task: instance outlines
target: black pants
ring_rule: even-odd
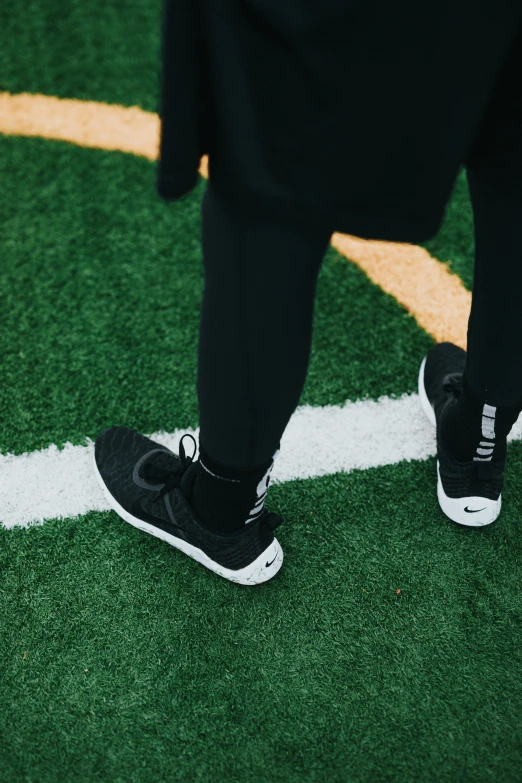
[[[491,405],[502,407],[522,404],[522,201],[500,185],[469,171],[467,172],[474,215],[475,258],[472,308],[468,327],[467,364],[467,375],[471,388]]]
[[[285,223],[237,211],[209,184],[203,202],[203,245],[205,284],[201,316],[198,361],[198,389],[201,445],[216,461],[233,468],[255,468],[270,459],[299,400],[305,380],[310,354],[316,280],[332,232]],[[522,246],[522,205],[503,193],[499,187],[468,173],[475,220],[476,261],[472,311],[468,335],[468,378],[472,389],[494,406],[513,405],[522,400]]]

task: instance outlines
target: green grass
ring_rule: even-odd
[[[273,486],[269,502],[287,521],[278,533],[287,559],[276,579],[254,590],[231,585],[166,545],[124,524],[113,514],[96,514],[23,530],[0,531],[1,602],[0,765],[2,781],[204,781],[469,781],[519,781],[521,762],[521,582],[520,493],[516,491],[522,463],[522,445],[511,446],[506,508],[501,522],[482,531],[460,528],[444,518],[434,497],[434,460]]]
[[[162,0],[135,0],[130,4],[121,0],[27,0],[22,4],[12,0],[2,0],[0,7],[0,90],[12,92],[27,92],[126,105],[137,105],[149,111],[157,111],[160,81],[160,36],[162,12]]]

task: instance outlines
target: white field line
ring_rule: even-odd
[[[404,460],[423,460],[435,454],[435,432],[422,412],[417,394],[413,394],[394,399],[383,397],[376,401],[370,400],[347,402],[344,406],[300,407],[294,412],[282,439],[280,453],[273,470],[272,484],[397,463]],[[92,441],[84,446],[65,445],[61,450],[53,445],[46,449],[20,455],[0,455],[0,523],[5,527],[24,526],[57,518],[72,518],[93,511],[105,511],[109,508],[97,484],[92,467]],[[182,434],[189,432],[197,438],[198,430],[186,430],[155,434],[151,437],[176,452]],[[513,429],[509,439],[522,439],[522,416]]]

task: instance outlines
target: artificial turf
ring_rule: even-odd
[[[272,487],[269,504],[287,520],[277,533],[285,551],[285,564],[275,579],[256,589],[231,585],[163,543],[132,528],[110,513],[0,532],[1,593],[0,774],[1,781],[129,781],[350,781],[520,781],[521,762],[521,557],[519,476],[522,468],[522,444],[511,445],[505,513],[497,524],[484,530],[462,529],[445,518],[438,508],[434,487],[435,460],[293,482]]]
[[[522,768],[521,589],[521,494],[522,444],[511,444],[503,513],[496,524],[484,530],[460,529],[444,517],[436,504],[434,460],[274,485],[267,504],[286,520],[277,533],[285,553],[284,567],[274,580],[251,590],[227,583],[166,545],[124,524],[112,513],[95,513],[24,529],[0,529],[0,783],[208,781],[369,782],[519,782]],[[202,276],[199,236],[200,187],[179,205],[165,205],[154,193],[154,165],[143,159],[43,140],[0,137],[0,451],[18,453],[68,441],[82,443],[108,424],[122,423],[147,432],[197,426],[196,351]],[[157,110],[161,1],[31,0],[21,5],[8,0],[0,5],[0,89],[103,101]],[[321,405],[414,390],[419,359],[433,342],[403,309],[331,249],[319,277],[311,363],[301,403]],[[473,256],[472,215],[464,172],[460,173],[440,234],[422,245],[453,268],[471,288]]]
[[[163,0],[133,0],[132,4],[121,0],[27,0],[22,5],[15,0],[3,0],[0,4],[0,90],[16,93],[27,92],[120,104],[126,106],[137,105],[149,111],[157,111],[160,81],[160,38]]]

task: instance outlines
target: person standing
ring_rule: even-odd
[[[522,6],[518,0],[400,0],[392,5],[381,0],[292,0],[166,0],[163,39],[162,128],[157,192],[166,200],[178,200],[196,185],[201,155],[209,154],[209,180],[202,204],[202,242],[205,279],[198,346],[199,458],[187,456],[182,437],[179,456],[131,429],[113,426],[97,436],[94,468],[112,507],[128,522],[169,542],[223,577],[244,584],[257,584],[273,577],[282,566],[283,552],[273,532],[283,520],[264,508],[271,473],[283,432],[301,396],[309,361],[317,276],[332,233],[340,231],[368,239],[418,243],[437,235],[460,168],[466,166],[475,221],[476,261],[467,353],[447,342],[434,347],[420,365],[419,390],[423,407],[437,429],[439,501],[446,514],[459,523],[479,526],[494,521],[500,510],[507,436],[522,407],[522,262],[519,238],[522,221]]]

